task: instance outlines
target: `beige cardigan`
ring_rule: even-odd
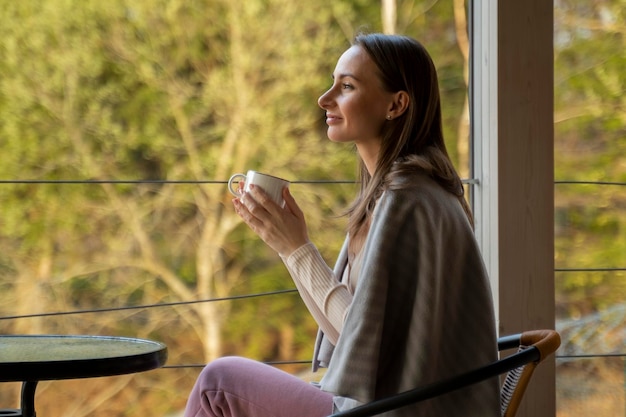
[[[329,366],[321,382],[322,389],[336,394],[335,405],[340,410],[429,383],[496,360],[497,356],[495,321],[488,279],[473,231],[458,200],[426,175],[416,173],[408,189],[386,191],[378,202],[364,248],[357,287],[336,346],[332,345],[320,330],[314,351],[313,367]],[[386,414],[390,416],[479,416],[484,417],[499,416],[499,386],[497,378],[469,388]],[[341,277],[346,266],[347,251],[345,243],[335,267],[336,276]]]

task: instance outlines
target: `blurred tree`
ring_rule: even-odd
[[[7,32],[3,67],[2,104],[6,113],[15,115],[2,128],[4,152],[13,158],[3,167],[5,177],[48,179],[164,179],[203,181],[209,179],[227,179],[231,172],[254,168],[291,178],[304,166],[319,178],[337,178],[333,172],[352,151],[330,153],[318,126],[319,112],[315,110],[315,96],[324,86],[316,59],[301,60],[300,56],[322,56],[345,45],[347,40],[332,35],[331,14],[315,5],[306,13],[289,2],[165,1],[137,2],[116,1],[101,6],[93,2],[22,2],[5,10],[6,19],[29,24],[2,25]],[[51,197],[59,193],[59,186],[21,185],[3,188],[5,193],[41,193],[39,198],[27,198],[35,218],[24,221],[22,199],[8,219],[2,234],[15,238],[20,231],[34,243],[31,247],[16,244],[9,268],[24,276],[60,274],[67,279],[96,274],[107,279],[119,269],[144,281],[146,273],[164,282],[175,299],[187,301],[225,296],[239,279],[245,263],[232,261],[242,257],[236,239],[242,238],[224,186],[198,185],[191,188],[173,184],[117,185],[104,182],[97,187],[63,187],[64,205]],[[227,312],[213,310],[212,303],[194,306],[195,318],[188,317],[200,339],[206,343],[205,359],[219,355],[220,325]],[[325,195],[305,196],[302,205],[323,199]],[[191,261],[195,266],[192,272],[181,265]],[[314,225],[320,221],[313,210],[310,221]],[[45,16],[33,12],[35,8],[47,11]],[[47,55],[50,59],[24,59]],[[68,236],[76,240],[70,250]],[[352,174],[349,168],[338,175]],[[23,278],[17,284],[34,280]]]
[[[21,182],[0,184],[3,211],[0,226],[0,315],[9,316],[178,301],[191,303],[174,307],[77,316],[69,315],[0,321],[2,332],[117,334],[159,338],[170,346],[170,363],[202,363],[222,354],[245,354],[259,359],[280,360],[309,357],[315,326],[297,296],[289,295],[261,300],[194,303],[233,295],[293,288],[278,258],[240,224],[233,212],[224,181],[233,173],[257,168],[296,181],[291,189],[307,215],[311,236],[330,262],[337,253],[344,234],[344,220],[339,216],[356,189],[353,184],[309,185],[306,180],[353,180],[356,170],[352,148],[328,142],[322,113],[315,100],[329,85],[336,60],[358,29],[381,30],[381,5],[363,0],[338,2],[274,0],[112,0],[105,2],[74,0],[4,0],[0,9],[0,150],[3,156],[0,178],[30,180],[93,180],[87,184]],[[90,381],[86,397],[73,395],[86,383],[42,384],[41,389],[64,393],[49,397],[42,395],[41,413],[76,417],[95,413],[101,403],[103,412],[123,415],[148,406],[131,394],[143,386],[162,386],[160,413],[173,412],[182,406],[197,371],[166,371],[129,379]],[[451,2],[398,1],[397,31],[420,38],[431,52],[440,71],[448,141],[455,143],[456,129],[466,95]]]
[[[623,94],[626,83],[626,32],[623,25],[626,11],[624,0],[605,0],[592,2],[575,0],[560,0],[555,3],[555,175],[557,180],[626,182],[626,99]],[[626,238],[626,195],[620,186],[583,185],[557,184],[555,205],[556,249],[556,267],[567,269],[622,268],[626,267]],[[626,285],[623,271],[583,271],[579,272],[561,272],[556,275],[557,297],[557,311],[560,317],[579,317],[625,301]]]
[[[3,203],[2,248],[3,313],[10,316],[80,308],[94,308],[163,301],[192,301],[224,297],[279,261],[244,229],[233,212],[225,186],[210,184],[179,185],[170,183],[112,184],[107,180],[224,180],[235,171],[254,168],[290,178],[340,179],[354,177],[351,148],[332,147],[324,137],[316,97],[329,84],[332,60],[348,43],[332,22],[334,13],[318,1],[303,7],[287,1],[126,1],[96,2],[39,0],[7,3],[0,13],[1,53],[0,107],[4,115],[0,133],[3,156],[1,178],[52,180],[67,179],[102,180],[95,185],[27,184],[2,185],[0,192]],[[156,312],[150,314],[150,327],[140,315],[130,314],[121,323],[116,315],[101,315],[98,320],[44,319],[2,321],[4,332],[75,332],[149,334],[167,340],[175,364],[181,345],[181,356],[205,362],[221,354],[222,325],[229,317],[229,303],[197,303],[173,311],[181,314],[178,320]],[[343,229],[331,226],[320,214],[338,213],[334,188],[323,189],[293,185],[294,193],[308,213],[313,236],[327,242],[326,252],[338,249]],[[175,323],[188,329],[180,340],[170,326]],[[281,311],[288,312],[301,305],[293,296]],[[278,329],[291,327],[294,323],[272,321]],[[189,351],[189,346],[203,347],[201,355]]]

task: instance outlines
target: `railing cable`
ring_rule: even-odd
[[[104,308],[94,309],[76,310],[56,312],[38,313],[24,315],[6,316],[0,317],[0,320],[11,320],[27,318],[45,317],[80,314],[98,313],[119,311],[144,309],[160,307],[166,307],[184,305],[203,303],[224,301],[228,301],[260,297],[292,293],[297,293],[297,289],[289,289],[260,293],[232,296],[219,298],[198,300],[183,301],[164,303],[140,305],[136,306],[128,306]]]

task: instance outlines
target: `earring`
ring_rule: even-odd
[[[391,120],[392,118],[392,116],[391,115],[387,115],[386,118],[387,120]]]

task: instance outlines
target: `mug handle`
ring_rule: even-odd
[[[243,195],[242,194],[239,190],[239,183],[242,179],[244,181],[246,180],[246,176],[244,174],[240,173],[235,173],[237,174],[232,175],[228,181],[228,188],[231,193],[232,194],[237,197],[241,197]],[[235,183],[237,184],[237,188],[233,187]]]

